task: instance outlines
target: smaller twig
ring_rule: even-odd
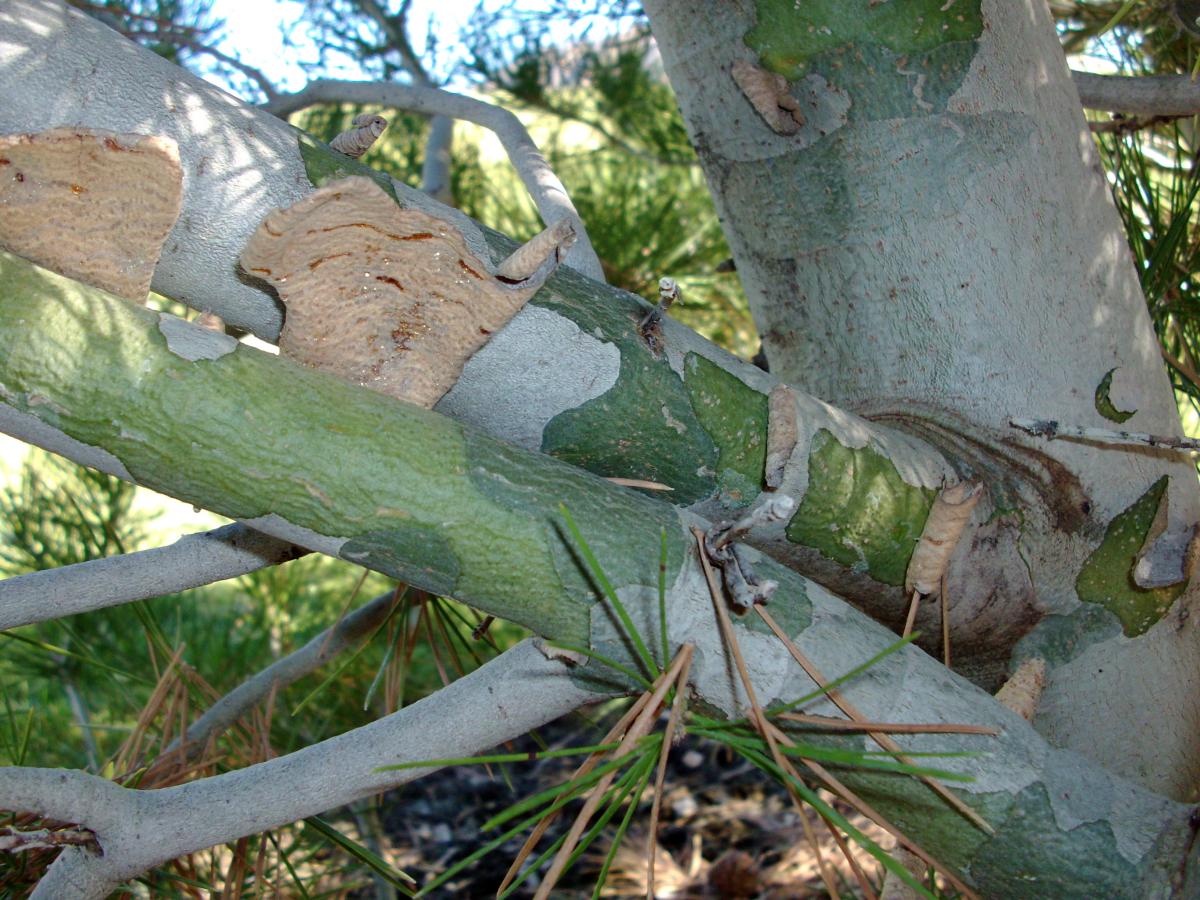
[[[688,651],[688,658],[680,670],[675,686],[676,691],[667,725],[664,732],[661,750],[655,780],[647,840],[648,875],[647,900],[654,900],[655,869],[658,844],[657,839],[657,830],[668,759],[686,702],[686,691],[693,649],[691,645],[685,645]]]
[[[919,604],[920,596],[920,591],[913,590],[905,624],[903,628],[901,636],[907,638],[912,632]]]
[[[1170,123],[1184,117],[1178,115],[1126,116],[1116,112],[1111,119],[1088,121],[1089,130],[1093,133],[1108,133],[1123,135],[1162,124]]]
[[[777,581],[761,578],[757,573],[745,549],[733,541],[756,527],[789,518],[796,503],[789,495],[778,495],[772,497],[740,519],[732,523],[714,526],[704,537],[706,558],[720,568],[729,599],[741,613],[755,605],[767,603],[778,587]]]
[[[644,336],[649,332],[657,330],[664,314],[679,298],[679,290],[677,282],[669,277],[662,277],[659,282],[659,301],[642,319],[639,323],[639,330]]]
[[[96,835],[88,829],[75,829],[53,830],[46,828],[23,831],[11,826],[0,834],[0,852],[16,853],[39,849],[50,849],[72,845],[97,847]]]
[[[1200,112],[1200,83],[1186,74],[1175,74],[1148,76],[1105,75],[1075,71],[1071,71],[1072,77],[1084,107],[1144,116],[1189,116]]]
[[[315,636],[306,644],[251,677],[217,701],[177,740],[164,751],[165,755],[180,749],[191,757],[200,752],[209,739],[221,733],[273,691],[286,686],[320,667],[385,622],[398,600],[396,592],[391,591],[379,596],[343,618],[333,627]]]
[[[781,521],[790,517],[795,508],[795,498],[785,494],[781,494],[772,497],[752,510],[744,516],[731,524],[714,529],[706,540],[706,548],[710,555],[720,550],[732,541],[739,540],[753,529],[774,522]]]
[[[779,718],[799,724],[814,726],[820,730],[843,732],[870,732],[908,734],[940,733],[949,734],[974,734],[996,736],[1000,733],[993,727],[964,724],[938,723],[890,723],[839,719],[820,715],[789,712],[779,714]]]
[[[239,523],[209,531],[188,535],[167,546],[16,576],[0,582],[0,630],[73,614],[176,593],[194,587],[228,579],[302,556],[307,552],[291,544],[254,531]]]
[[[264,95],[268,103],[273,102],[280,96],[279,92],[273,82],[259,69],[240,60],[224,53],[202,42],[190,39],[186,40],[175,39],[170,42],[187,48],[195,52],[207,55],[228,66],[235,69],[256,83]]]
[[[1010,425],[1035,436],[1050,439],[1075,439],[1105,444],[1148,447],[1152,448],[1177,450],[1190,453],[1200,453],[1200,440],[1189,438],[1178,438],[1138,432],[1119,431],[1099,428],[1064,425],[1054,420],[1011,418]]]

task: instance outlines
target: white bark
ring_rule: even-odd
[[[168,546],[13,577],[0,582],[0,630],[170,594],[238,576],[296,558],[306,552],[289,543],[264,535],[237,523],[205,532],[187,535]]]
[[[1168,530],[1181,534],[1200,518],[1200,497],[1193,465],[1175,455],[1013,438],[1009,417],[1034,416],[1083,424],[1100,423],[1094,392],[1111,369],[1116,407],[1137,412],[1129,427],[1170,437],[1180,434],[1177,412],[1130,255],[1045,4],[983,2],[983,28],[959,83],[932,105],[930,76],[880,62],[878,76],[907,77],[873,115],[862,111],[872,101],[865,71],[838,81],[854,64],[807,75],[792,87],[807,121],[793,136],[772,132],[726,73],[755,54],[744,38],[757,23],[752,7],[697,9],[693,4],[657,0],[646,4],[666,67],[709,178],[774,374],[833,403],[931,440],[980,471],[992,466],[1022,488],[1019,526],[1001,515],[991,521],[1015,543],[1009,573],[1028,570],[1028,603],[1013,611],[1018,629],[1081,610],[1074,580],[1113,517],[1128,508],[1162,475],[1170,475]],[[1037,725],[1053,740],[1087,753],[1105,765],[1181,795],[1200,779],[1194,736],[1200,732],[1200,637],[1193,590],[1146,635],[1102,640],[1052,670]],[[950,598],[981,609],[1012,596],[1015,582],[999,571],[950,587]],[[1153,730],[1157,740],[1127,744],[1129,730]]]
[[[415,779],[433,768],[375,771],[382,766],[473,754],[525,733],[599,697],[569,679],[565,663],[547,659],[527,641],[436,694],[369,725],[284,756],[237,771],[155,791],[132,791],[95,776],[61,770],[16,768],[0,769],[0,808],[28,811],[84,825],[95,833],[104,856],[73,848],[64,851],[39,884],[33,896],[45,900],[98,900],[151,867],[180,855],[298,820]]]
[[[396,599],[393,591],[375,598],[314,637],[306,644],[257,673],[218,700],[196,720],[188,725],[184,736],[176,739],[161,753],[165,757],[179,750],[186,738],[185,752],[188,757],[193,757],[202,751],[208,740],[222,733],[274,690],[282,689],[325,664],[368,635],[385,621],[395,605]]]

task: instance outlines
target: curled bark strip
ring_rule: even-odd
[[[1036,712],[1036,707],[1045,685],[1046,669],[1046,662],[1038,657],[1032,657],[1023,661],[1016,670],[995,695],[996,700],[1031,723]]]
[[[556,267],[576,240],[576,231],[570,220],[563,218],[551,225],[525,243],[499,264],[496,271],[497,277],[510,282],[524,281],[534,276],[538,269],[551,260]]]
[[[975,482],[960,482],[941,491],[934,502],[915,550],[909,562],[905,580],[906,593],[916,592],[923,595],[934,594],[973,511],[982,494],[982,484]]]
[[[790,458],[798,440],[799,434],[795,393],[786,385],[781,384],[773,388],[768,399],[768,423],[766,457],[764,479],[766,487],[772,490],[776,489],[782,484],[785,466]]]
[[[498,278],[470,251],[461,233],[450,223],[414,209],[402,209],[369,178],[353,177],[330,183],[293,206],[268,214],[240,256],[243,269],[274,284],[287,309],[279,343],[281,352],[296,361],[408,402],[431,408],[457,381],[467,360],[522,308],[558,264],[560,246],[575,234],[570,222],[557,224],[531,241],[509,268],[518,275],[538,258],[540,263],[518,280]]]
[[[731,74],[736,84],[771,129],[777,133],[785,135],[795,134],[805,122],[799,103],[789,92],[789,85],[786,78],[743,60],[738,60],[732,65]]]
[[[175,142],[166,138],[79,128],[57,128],[41,133],[0,136],[0,246],[45,267],[139,303],[145,300],[164,242],[180,213],[182,198],[182,171]]]
[[[358,158],[365,154],[386,129],[389,121],[380,115],[362,114],[354,118],[351,128],[337,135],[330,143],[331,148],[352,158]]]

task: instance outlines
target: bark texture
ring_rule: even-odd
[[[1074,442],[1037,443],[1015,434],[1007,422],[1027,410],[1065,422],[1102,425],[1110,410],[1134,411],[1129,428],[1178,435],[1178,417],[1130,257],[1050,19],[1042,2],[895,3],[769,0],[697,11],[692,3],[654,0],[646,4],[663,58],[720,211],[775,374],[817,396],[932,441],[990,481],[994,503],[987,526],[972,538],[1009,547],[1011,566],[950,578],[950,594],[963,613],[1002,608],[1011,628],[1027,634],[1016,655],[1040,655],[1052,666],[1037,725],[1055,741],[1080,749],[1115,769],[1183,795],[1200,781],[1200,629],[1192,612],[1197,597],[1180,583],[1163,593],[1133,583],[1136,551],[1156,537],[1139,509],[1166,516],[1168,532],[1185,533],[1196,521],[1200,496],[1193,464],[1182,455]],[[784,78],[805,119],[793,133],[780,133],[738,85],[733,68],[749,65]],[[1135,747],[1120,738],[1132,731],[1156,737]]]

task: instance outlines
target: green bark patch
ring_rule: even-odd
[[[860,449],[845,448],[830,431],[822,429],[814,436],[809,457],[809,484],[799,507],[785,530],[789,540],[815,549],[828,558],[890,585],[902,586],[908,562],[917,543],[936,494],[934,490],[912,486],[903,480],[892,461],[869,445]]]
[[[547,544],[551,551],[551,564],[558,573],[564,592],[574,600],[591,604],[601,596],[574,540],[565,527],[558,508],[560,502],[567,507],[615,590],[634,585],[657,586],[661,530],[665,529],[668,540],[667,570],[671,579],[684,563],[684,540],[674,508],[629,489],[616,490],[604,483],[598,491],[561,490],[562,485],[546,482],[537,474],[541,468],[536,457],[470,431],[465,433],[469,476],[476,488],[494,504],[518,514],[532,514],[545,523]],[[520,576],[521,560],[513,559],[512,573]],[[596,482],[595,477],[580,473],[581,477]],[[620,528],[611,528],[612,522],[624,522]],[[487,538],[504,541],[503,535]]]
[[[1133,572],[1139,553],[1145,544],[1168,487],[1169,476],[1162,476],[1132,505],[1112,519],[1099,546],[1087,559],[1076,580],[1076,591],[1081,601],[1096,604],[1110,610],[1120,621],[1125,635],[1130,638],[1143,634],[1159,621],[1186,587],[1186,583],[1153,589],[1140,588],[1133,579]]]
[[[608,392],[552,419],[543,431],[542,450],[562,460],[604,476],[636,478],[659,482],[672,487],[671,502],[685,506],[712,495],[717,487],[718,448],[697,417],[681,379],[665,361],[654,357],[646,348],[628,340],[620,345],[621,361],[617,381]]]
[[[809,0],[801,5],[789,0],[757,0],[756,23],[744,36],[745,44],[758,55],[760,64],[792,81],[816,72],[851,95],[850,119],[900,117],[895,104],[898,97],[914,116],[942,111],[968,70],[984,27],[979,0],[947,4],[939,0],[876,3],[869,0]]]
[[[1095,393],[1095,407],[1098,412],[1107,419],[1117,423],[1123,423],[1136,414],[1136,410],[1130,411],[1119,410],[1112,401],[1110,395],[1112,381],[1116,368],[1112,368],[1106,373],[1097,387]]]
[[[716,446],[718,454],[716,466],[722,499],[732,506],[746,506],[761,493],[765,466],[768,401],[765,395],[749,387],[735,376],[698,354],[689,353],[685,360],[685,383],[695,415]]]
[[[298,134],[299,151],[310,183],[318,188],[329,182],[352,176],[364,176],[372,179],[398,203],[400,203],[390,177],[352,158],[338,152],[304,132]]]
[[[1043,659],[1051,669],[1064,665],[1077,657],[1094,644],[1109,640],[1121,633],[1121,625],[1110,610],[1091,604],[1082,604],[1070,614],[1047,616],[1027,635],[1019,642],[1014,650],[1010,671],[1014,671],[1019,664],[1026,659],[1035,657]]]
[[[17,257],[0,253],[0,395],[15,408],[31,414],[84,443],[110,451],[141,484],[231,517],[246,519],[271,514],[322,535],[346,541],[341,550],[351,561],[396,574],[429,591],[453,593],[487,611],[520,623],[547,637],[586,643],[589,625],[586,599],[564,588],[557,509],[497,501],[496,493],[479,487],[489,479],[509,479],[517,493],[538,489],[577,505],[596,490],[618,494],[639,523],[597,515],[593,519],[614,532],[591,537],[600,545],[623,546],[622,541],[645,537],[637,548],[656,563],[659,518],[650,512],[653,502],[546,459],[519,471],[506,461],[507,448],[445,418],[244,346],[215,360],[191,361],[169,351],[156,314],[40,269]],[[483,443],[497,451],[497,470],[490,470]]]
[[[1010,813],[999,826],[995,835],[970,863],[970,873],[982,897],[1051,897],[1066,900],[1094,900],[1098,897],[1147,897],[1143,877],[1152,860],[1137,865],[1127,861],[1120,852],[1110,823],[1103,818],[1066,828],[1060,827],[1044,782],[1038,781],[1017,794]],[[1090,861],[1086,869],[1062,866],[1060,860],[1081,857]],[[1043,873],[1035,882],[1026,874],[1032,871]]]
[[[855,791],[874,807],[888,809],[888,819],[906,834],[922,833],[921,844],[938,847],[937,858],[948,866],[961,869],[970,864],[973,856],[988,843],[988,835],[956,812],[926,784],[914,777],[857,770],[854,774]],[[946,780],[942,782],[986,821],[994,826],[1005,820],[1012,807],[1012,797],[1004,792],[964,791],[957,783]],[[988,752],[986,738],[975,743],[941,744],[938,749],[953,746],[953,752]],[[871,751],[880,749],[872,742],[864,739],[852,749]],[[940,765],[937,757],[919,758],[915,762],[937,769]]]
[[[461,568],[453,547],[435,527],[419,526],[397,527],[371,532],[347,541],[341,548],[341,556],[367,568],[381,572],[406,584],[420,584],[429,592],[447,596],[452,594],[458,586]],[[411,560],[432,560],[424,565],[414,564]]]

